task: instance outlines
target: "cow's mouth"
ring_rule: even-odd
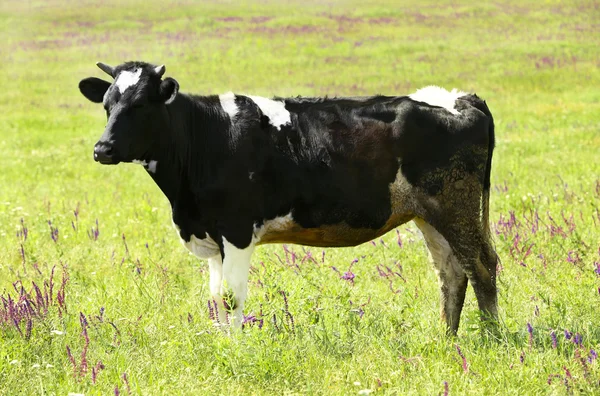
[[[99,150],[98,147],[94,150],[94,160],[99,163],[105,165],[115,165],[119,163],[120,161],[118,157],[116,156],[112,150],[100,149]]]
[[[120,163],[120,161],[118,160],[107,159],[103,159],[101,160],[95,160],[98,162],[103,165],[115,165]]]

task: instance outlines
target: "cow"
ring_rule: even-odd
[[[79,82],[79,90],[90,101],[103,104],[107,118],[106,128],[94,148],[94,160],[101,164],[140,163],[171,203],[173,222],[184,245],[197,257],[208,260],[210,291],[219,312],[218,322],[235,329],[242,325],[251,257],[257,244],[286,243],[322,247],[346,247],[368,242],[411,220],[422,233],[439,278],[442,316],[451,335],[457,332],[468,282],[472,284],[482,319],[497,319],[496,254],[490,235],[489,220],[490,175],[494,145],[494,122],[487,103],[474,94],[428,86],[406,96],[392,96],[313,98],[308,97],[270,98],[230,93],[204,96],[180,93],[177,80],[164,76],[166,67],[140,62],[127,62],[115,67],[97,62],[97,66],[115,80],[110,82],[92,76]]]

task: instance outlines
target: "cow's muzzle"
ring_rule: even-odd
[[[119,162],[118,158],[114,149],[110,144],[102,142],[98,142],[94,148],[94,160],[103,164],[118,164]]]

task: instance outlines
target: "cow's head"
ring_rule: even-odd
[[[168,126],[168,115],[166,106],[174,100],[178,92],[179,84],[172,78],[161,79],[166,69],[164,65],[156,66],[140,62],[129,62],[113,68],[102,63],[97,63],[98,67],[115,79],[112,83],[93,77],[80,80],[79,87],[82,94],[94,103],[103,103],[107,116],[107,122],[104,133],[96,144],[94,150],[94,159],[103,164],[116,164],[120,162],[143,161],[151,161],[152,151],[159,150]]]

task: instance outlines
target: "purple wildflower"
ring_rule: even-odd
[[[403,245],[400,233],[398,229],[396,229],[397,237],[397,244],[399,248],[402,248]]]
[[[288,319],[290,323],[290,327],[291,327],[293,333],[295,333],[295,324],[294,319],[292,315],[289,310],[289,306],[287,296],[285,292],[286,291],[280,291],[280,293],[283,297],[284,303],[284,309],[285,315]]]
[[[87,332],[87,328],[89,327],[87,319],[84,314],[80,311],[80,322],[82,329],[82,335],[84,338],[84,345],[81,356],[80,369],[80,375],[84,376],[87,371],[88,367],[87,354],[90,342],[90,340]]]
[[[273,325],[278,332],[280,330],[278,325],[277,324],[277,320],[276,315],[277,314],[273,313],[272,320]]]
[[[260,304],[260,310],[259,314],[260,318],[258,324],[258,328],[261,330],[264,324],[264,317],[263,313],[262,304]]]
[[[598,277],[599,275],[600,277],[600,262],[596,262],[594,263],[596,267],[594,271]]]
[[[32,329],[32,321],[31,317],[27,317],[26,327],[25,338],[27,340],[30,338]]]
[[[357,311],[356,311],[361,319],[364,315],[364,313],[365,313],[363,308],[361,307],[363,306],[359,307]]]
[[[104,369],[105,367],[102,362],[103,361],[98,361],[95,367],[92,368],[92,381],[94,385],[96,383],[97,375],[99,374],[100,370]]]
[[[577,252],[569,251],[568,254],[566,261],[573,264],[580,262],[581,260]]]
[[[556,334],[554,330],[552,330],[550,334],[552,341],[552,348],[555,349],[557,348],[557,339]]]
[[[346,280],[354,284],[354,281],[355,275],[353,272],[349,271],[346,271],[341,277],[341,279]]]
[[[130,386],[126,372],[124,372],[122,376],[122,378],[125,384],[126,388],[128,394],[131,394],[131,390]]]
[[[598,356],[596,351],[592,349],[590,349],[589,353],[589,357],[587,359],[589,363],[591,363],[595,360],[596,360]]]
[[[464,355],[461,350],[460,346],[457,344],[455,344],[455,347],[458,353],[461,358],[462,362],[462,366],[463,372],[468,372],[468,366],[467,361]]]
[[[444,389],[443,396],[448,396],[449,394],[449,386],[447,381],[444,381]]]
[[[58,228],[53,226],[51,221],[49,220],[48,219],[48,224],[50,228],[51,234],[51,238],[56,244],[58,240],[59,231]]]
[[[580,333],[576,333],[574,337],[573,336],[573,341],[577,347],[582,345],[582,337]]]
[[[566,338],[567,340],[571,339],[572,335],[572,333],[570,333],[566,328],[564,331],[565,340]]]
[[[533,342],[533,328],[532,326],[528,321],[527,326],[527,330],[529,334],[529,346],[531,349]]]
[[[99,236],[99,228],[98,219],[95,220],[96,228],[92,227],[90,231],[88,231],[88,237],[91,239],[89,240],[97,241]]]
[[[519,358],[521,364],[523,364],[525,359],[525,353],[526,352],[522,351]]]
[[[19,231],[17,231],[17,237],[20,238],[24,243],[27,239],[28,235],[28,229],[24,224],[24,220],[25,219],[21,218],[21,230]]]
[[[247,325],[252,325],[257,322],[259,321],[256,317],[255,315],[251,314],[247,316],[245,314],[243,317],[242,326],[244,327]]]
[[[126,254],[129,255],[128,245],[127,244],[125,235],[123,232],[122,237],[123,243],[125,248]]]
[[[73,366],[74,373],[76,376],[77,369],[77,365],[75,360],[68,345],[66,345],[67,357],[68,355],[69,360]]]

